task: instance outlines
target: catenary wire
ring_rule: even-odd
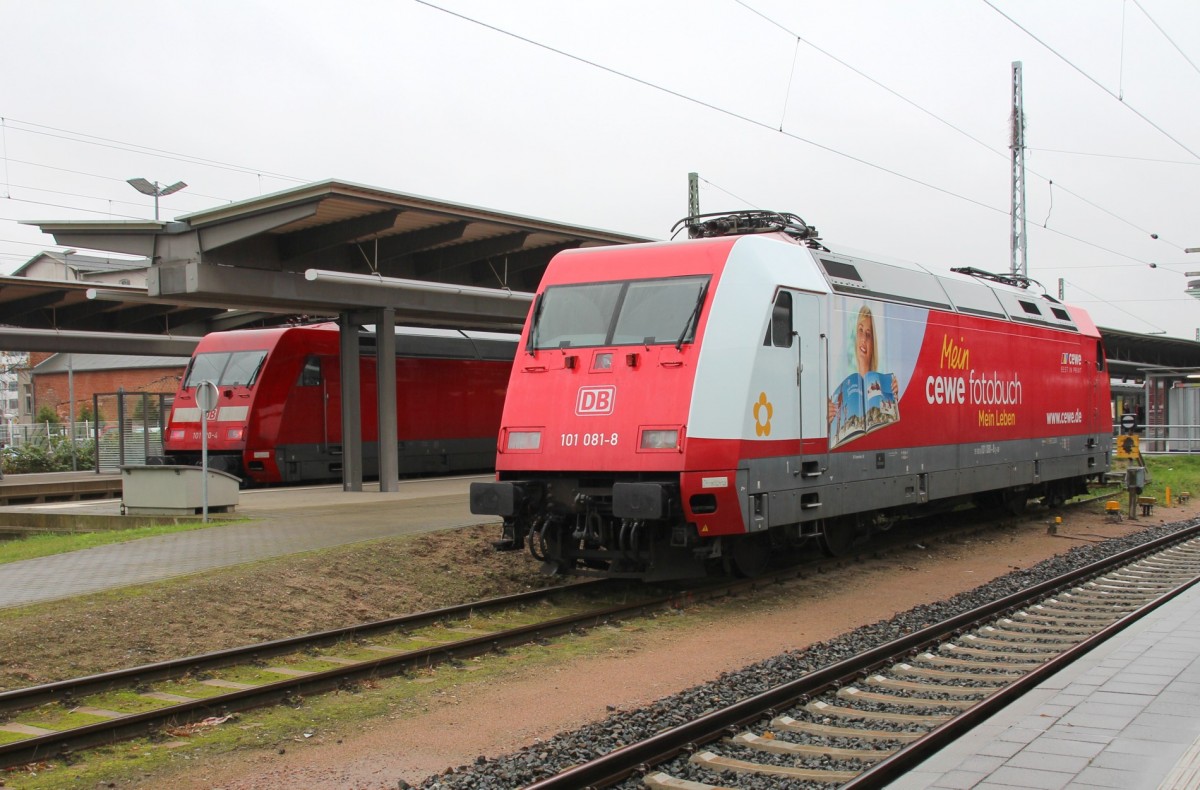
[[[1175,165],[1194,166],[1200,166],[1200,161],[1190,162],[1179,160],[1171,160],[1147,157],[1090,152],[1075,151],[1059,149],[1032,147],[1026,146],[1027,151],[1051,153],[1079,156],[1097,157],[1119,159]]]
[[[1108,88],[1014,19],[1002,11],[990,0],[980,0],[985,4],[1059,59],[1101,90],[1116,100],[1123,106],[1195,158],[1200,159],[1200,155],[1168,132],[1139,110],[1128,103],[1122,96]]]
[[[1142,315],[1135,314],[1119,306],[1115,303],[1109,300],[1103,298],[1072,281],[1064,279],[1065,284],[1082,292],[1092,297],[1096,302],[1111,306],[1114,309],[1128,316],[1155,328],[1157,330],[1164,330],[1162,327],[1148,320]],[[1126,301],[1137,301],[1135,300],[1123,300]]]
[[[1001,213],[1007,211],[863,159],[781,129],[774,129],[767,124],[637,77],[571,54],[423,0],[416,1],[431,8],[602,70],[746,122],[781,133],[789,137],[923,186]],[[303,181],[298,178],[164,150],[11,118],[0,118],[7,129],[9,122],[60,133],[56,134],[12,127],[15,131],[22,131],[133,152],[147,152],[168,158],[234,170],[238,172]],[[803,38],[741,0],[736,0],[740,5],[831,59],[920,111],[998,155],[1004,154],[952,123],[942,118],[830,53]],[[1060,184],[1060,189],[1120,221],[1146,234],[1151,233]],[[1082,242],[1099,249],[1124,257],[1141,264],[1142,260],[1090,242]],[[1042,229],[1078,241],[1082,239],[1048,227]],[[85,173],[100,178],[116,178]],[[229,199],[209,196],[213,199],[224,200]],[[28,162],[34,166],[51,167]]]
[[[1001,214],[1008,214],[1007,208],[997,207],[946,188],[928,182],[794,133],[778,129],[770,124],[617,69],[568,52],[450,9],[445,8],[426,0],[413,0],[419,4],[478,26],[635,83],[723,115],[784,136],[870,168]]]
[[[22,189],[64,196],[81,198],[87,200],[97,200],[129,206],[144,208],[146,204],[143,202],[99,197],[77,193],[50,189],[20,184],[11,184],[10,186]]]
[[[1200,74],[1200,70],[1197,66],[1166,32],[1141,4],[1138,0],[1133,0],[1133,3],[1151,23],[1158,31],[1172,46],[1181,57],[1191,66],[1193,70]]]
[[[309,179],[251,168],[243,166],[140,145],[54,127],[9,117],[4,119],[8,124],[15,123],[34,128],[28,129],[11,126],[6,127],[14,131],[34,134],[134,153],[154,155],[161,158],[233,171],[249,175],[263,176],[302,183],[306,183]]]
[[[993,210],[997,210],[995,208],[966,197],[935,186],[931,184],[928,184],[919,180],[908,177],[884,167],[879,166],[874,164],[843,153],[834,149],[832,149],[801,137],[785,132],[788,136],[798,140],[798,141],[805,142],[810,144],[815,145],[836,154],[850,158],[861,163],[884,171],[889,173],[906,179],[927,187],[932,188],[938,191],[941,191],[959,198],[964,199],[982,206],[986,208],[992,208]],[[613,72],[629,79],[633,79],[649,86],[656,88],[660,90],[665,90],[670,93],[686,100],[702,104],[716,111],[724,113],[728,115],[732,115],[744,121],[756,124],[757,125],[763,126],[766,128],[770,128],[760,122],[754,120],[743,116],[739,116],[736,114],[715,106],[691,98],[674,92],[668,89],[662,88],[640,80],[636,78],[629,75],[622,74],[619,72]],[[1098,249],[1104,250],[1113,254],[1119,255],[1123,257],[1127,258],[1138,263],[1144,263],[1144,262],[1130,256],[1119,253],[1113,250],[1110,250],[1099,245],[1092,244],[1076,237],[1071,236],[1068,234],[1063,234],[1058,231],[1051,230],[1050,232],[1054,232],[1072,239],[1086,244],[1090,244]],[[722,187],[720,187],[710,181],[706,180],[706,183],[740,200],[742,199]],[[237,166],[232,166],[224,165],[222,166],[227,166],[231,169],[236,169],[242,172],[250,173],[261,174],[251,169],[241,168]],[[56,205],[51,203],[40,203],[36,201],[20,201],[23,202],[27,202],[32,204],[41,205]],[[213,160],[203,160],[196,158],[190,158],[183,160],[186,161],[205,162]],[[447,13],[453,13],[455,12],[450,12],[433,5],[430,3],[422,3],[436,9],[441,10]],[[142,146],[138,146],[138,148],[144,148],[148,151],[158,152],[158,149],[150,149]],[[605,68],[597,64],[593,64],[588,61],[582,61],[599,68]],[[86,137],[92,137],[98,140],[106,140],[106,138],[101,138],[89,135]],[[40,127],[42,125],[32,124],[41,128],[54,129],[54,127]],[[569,57],[575,57],[569,55],[566,53],[558,53],[565,55]],[[109,178],[111,177],[99,176],[95,176],[98,177],[105,178]],[[276,176],[278,177],[291,178],[286,176]],[[1120,217],[1116,217],[1116,215],[1112,215],[1118,219],[1122,219]],[[73,194],[71,193],[59,193],[62,194]],[[749,201],[742,201],[745,202],[749,205]],[[537,42],[531,42],[529,43],[537,44]],[[1070,191],[1063,188],[1065,192],[1066,191],[1070,192]],[[128,149],[117,149],[120,150],[130,150]],[[1100,207],[1096,207],[1101,209],[1099,210],[1105,210]],[[120,142],[118,141],[108,141],[111,142]],[[107,213],[105,212],[95,212],[98,213]],[[62,208],[71,208],[65,206]],[[506,32],[502,30],[498,32]],[[558,50],[554,50],[552,51],[558,52]],[[302,179],[294,179],[299,181]],[[516,36],[520,39],[522,37]],[[611,68],[607,70],[612,71]],[[131,203],[130,203],[130,205],[136,205]],[[64,131],[62,130],[55,130],[58,131]],[[112,179],[115,180],[121,180],[119,179]],[[468,21],[474,21],[473,19]],[[476,24],[482,24],[481,22]],[[86,210],[85,208],[80,210]],[[80,141],[83,142],[88,142],[86,141]],[[269,175],[274,175],[272,174],[266,174]],[[220,198],[214,198],[217,199],[222,199]],[[118,201],[121,202],[126,202],[124,201]],[[539,44],[538,46],[543,46]],[[581,60],[583,59],[575,58]],[[952,126],[954,124],[949,124]],[[1003,213],[1007,213],[1006,211]]]
[[[1008,209],[996,207],[962,194],[933,184],[785,130],[776,129],[769,124],[622,71],[599,63],[450,9],[445,8],[427,0],[413,0],[418,4],[538,48],[586,65],[735,119],[777,133],[863,165],[1004,215],[1008,215]],[[1054,229],[1045,228],[1044,230],[1130,260],[1140,265],[1147,265],[1146,261]]]
[[[46,169],[88,177],[122,183],[127,183],[127,179],[82,171],[78,170],[24,160],[16,159],[9,159],[8,161],[15,163],[37,168]],[[201,193],[189,188],[186,192],[178,193],[180,197],[197,197],[233,203],[235,199]],[[93,198],[94,196],[79,195],[83,197]],[[94,198],[98,200],[107,198]]]
[[[805,39],[781,23],[755,8],[743,0],[733,0],[739,5],[804,44],[918,111],[958,133],[999,157],[1007,159],[1009,155],[968,132],[959,126],[937,114],[814,43]],[[1060,190],[1136,230],[1145,235],[1151,235],[1152,231],[1142,227],[1066,187],[1060,181],[1057,185]],[[1027,166],[1025,171],[1054,185],[1054,180],[1049,176],[1042,174]],[[1184,247],[1164,239],[1160,240],[1182,252]],[[1043,230],[1054,232],[1059,232],[1044,225]]]
[[[604,65],[466,15],[437,5],[427,0],[413,0],[419,4],[530,45],[589,66],[724,115],[782,135],[877,170],[1007,216],[1009,212],[1007,208],[996,207],[954,191],[935,185],[785,130],[776,129],[769,124],[608,66]],[[1045,228],[1044,230],[1088,245],[1092,247],[1130,260],[1140,265],[1148,263],[1140,259],[1053,229]]]
[[[700,181],[728,195],[743,204],[758,209],[761,207],[752,202],[747,200],[702,176],[698,176]]]

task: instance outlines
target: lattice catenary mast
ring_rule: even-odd
[[[1012,195],[1011,216],[1011,274],[1028,277],[1027,254],[1024,151],[1025,147],[1025,126],[1022,95],[1022,62],[1012,62],[1012,106],[1011,129]]]

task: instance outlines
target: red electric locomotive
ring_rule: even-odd
[[[219,401],[207,420],[209,465],[240,477],[249,484],[292,483],[340,479],[343,471],[338,325],[327,323],[307,326],[221,332],[208,335],[197,346],[173,405],[165,438],[163,464],[199,464],[201,451],[200,416],[195,397],[196,384],[208,380],[218,385]],[[494,462],[495,440],[515,347],[514,341],[457,333],[398,329],[396,341],[397,418],[400,474],[427,474],[491,468]],[[362,349],[360,378],[364,476],[377,475],[376,361],[369,348]]]
[[[528,548],[552,570],[656,579],[699,575],[720,569],[757,572],[776,547],[817,539],[834,554],[907,513],[970,500],[1017,509],[1034,496],[1057,502],[1085,490],[1087,480],[1108,470],[1111,446],[1109,380],[1100,334],[1085,312],[1029,291],[1027,281],[970,270],[942,275],[831,251],[818,241],[815,231],[794,215],[748,212],[692,223],[690,240],[568,251],[553,258],[538,290],[512,370],[499,438],[496,482],[472,485],[471,510],[504,517],[503,549]]]

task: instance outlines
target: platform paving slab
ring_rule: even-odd
[[[1017,700],[976,728],[973,732],[925,761],[889,787],[895,790],[923,788],[1072,788],[1122,788],[1126,790],[1197,787],[1200,774],[1200,587],[1191,589],[1054,676],[1024,698]]]
[[[402,481],[399,491],[381,493],[368,483],[361,492],[345,492],[339,486],[242,492],[235,517],[244,521],[0,565],[0,608],[14,607],[156,581],[211,569],[381,538],[469,526],[495,520],[470,514],[468,492],[471,481],[492,480],[491,475]],[[12,509],[53,508],[60,512],[120,513],[120,501],[18,506]]]

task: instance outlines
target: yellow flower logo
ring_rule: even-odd
[[[765,392],[760,392],[759,398],[753,407],[753,414],[755,422],[756,436],[769,436],[771,428],[770,421],[773,414],[773,406],[769,401]]]

